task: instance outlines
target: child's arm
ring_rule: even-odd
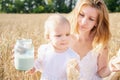
[[[45,56],[47,45],[41,45],[38,49],[38,57],[35,61],[34,64],[34,68],[37,70],[35,71],[39,71],[42,72],[43,66],[43,62],[45,58]]]
[[[27,71],[26,72],[26,73],[31,74],[33,74],[37,71],[42,71],[42,66],[44,65],[42,65],[44,58],[46,47],[45,45],[41,45],[38,50],[38,57],[34,62],[34,67],[31,69]]]
[[[31,75],[35,73],[36,71],[41,70],[42,62],[41,58],[37,57],[39,58],[35,60],[33,68],[32,68],[25,72],[26,73]]]

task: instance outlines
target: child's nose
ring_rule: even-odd
[[[67,36],[63,36],[62,39],[62,40],[66,40],[67,38]]]

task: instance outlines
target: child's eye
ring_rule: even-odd
[[[55,37],[61,37],[61,35],[55,35]]]
[[[65,35],[67,36],[71,35],[69,34],[69,33]]]

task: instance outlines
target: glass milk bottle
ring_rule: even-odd
[[[19,41],[18,39],[14,48],[14,64],[16,69],[19,70],[27,70],[33,67],[34,61],[34,48],[32,44],[32,40],[30,39],[19,39]]]

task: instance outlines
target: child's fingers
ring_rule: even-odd
[[[24,73],[30,74],[33,74],[35,72],[35,68],[33,68],[29,70]]]
[[[33,70],[32,69],[27,71],[24,73],[31,74],[32,74]]]
[[[76,70],[80,71],[80,68],[78,64],[75,66]]]

